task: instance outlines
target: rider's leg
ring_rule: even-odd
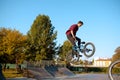
[[[77,37],[76,36],[76,40],[78,41],[78,47],[80,50],[81,40],[81,39]],[[79,54],[79,55],[76,56],[82,57],[83,56]]]
[[[77,50],[77,49],[74,38],[73,39],[72,35],[67,35],[68,40],[72,43],[72,48],[73,50]]]
[[[80,49],[81,39],[80,38],[76,37],[76,39],[78,42],[78,46]]]

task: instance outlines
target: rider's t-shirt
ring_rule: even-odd
[[[70,35],[71,34],[71,30],[72,30],[74,35],[76,35],[76,33],[78,30],[78,25],[76,24],[74,24],[71,26],[70,27],[66,32],[66,35]]]

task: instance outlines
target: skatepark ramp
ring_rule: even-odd
[[[61,77],[64,76],[74,76],[75,74],[69,70],[69,69],[64,66],[56,65],[52,64],[52,62],[45,61],[47,62],[44,61],[43,63],[45,64],[40,65],[42,64],[35,62],[25,62],[26,66],[25,67],[30,73],[34,75],[34,76],[37,80],[47,78]]]
[[[68,69],[66,68],[59,68],[59,71],[63,74],[67,76],[71,76],[76,75]]]
[[[65,67],[59,67],[52,65],[48,66],[45,66],[45,68],[51,75],[55,77],[66,76],[70,76],[74,75],[74,73],[70,71],[70,70]]]
[[[28,69],[30,73],[32,73],[37,80],[44,78],[51,78],[54,77],[43,68],[39,68],[35,67],[34,68],[30,67],[32,68],[28,67],[30,68]]]
[[[69,76],[74,76],[74,73],[73,73],[68,69],[65,67],[49,66],[44,67],[46,68],[36,68],[38,67],[34,68],[33,68],[28,67],[30,68],[28,69],[30,73],[32,73],[33,74],[35,79],[39,80],[44,79],[53,79],[51,78],[56,77]]]

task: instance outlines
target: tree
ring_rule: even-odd
[[[120,59],[120,47],[118,47],[117,49],[116,47],[115,53],[112,58],[112,62],[113,61]]]
[[[15,30],[8,29],[4,28],[0,28],[0,38],[1,36],[0,43],[0,56],[2,60],[1,62],[10,62],[15,63],[16,59],[22,62],[21,60],[25,58],[22,57],[23,54],[24,56],[23,51],[25,46],[26,36],[22,35],[19,31]]]
[[[67,39],[63,44],[61,48],[60,54],[60,58],[61,56],[62,60],[66,60],[65,59],[67,55],[68,54],[70,53],[68,52],[72,49],[72,45]]]
[[[55,54],[56,45],[55,41],[57,34],[56,30],[54,33],[54,28],[51,23],[51,19],[50,21],[49,16],[43,15],[38,15],[34,21],[31,27],[31,28],[28,33],[28,38],[27,42],[28,40],[28,45],[29,45],[27,49],[28,52],[26,53],[30,56],[27,57],[30,58],[30,57],[34,60],[50,59],[52,59],[52,55]]]

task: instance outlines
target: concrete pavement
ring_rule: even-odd
[[[23,77],[19,77],[17,78],[9,78],[5,80],[36,80],[36,79]]]
[[[66,76],[58,77],[48,78],[44,78],[38,80],[109,80],[108,75],[106,74],[94,74],[90,73],[92,74],[77,74],[73,76]],[[25,78],[18,78],[6,79],[9,80],[36,80],[38,79],[27,78],[23,77]]]
[[[106,74],[78,74],[74,76],[70,76],[58,77],[50,79],[41,79],[44,80],[109,80],[108,75]]]

